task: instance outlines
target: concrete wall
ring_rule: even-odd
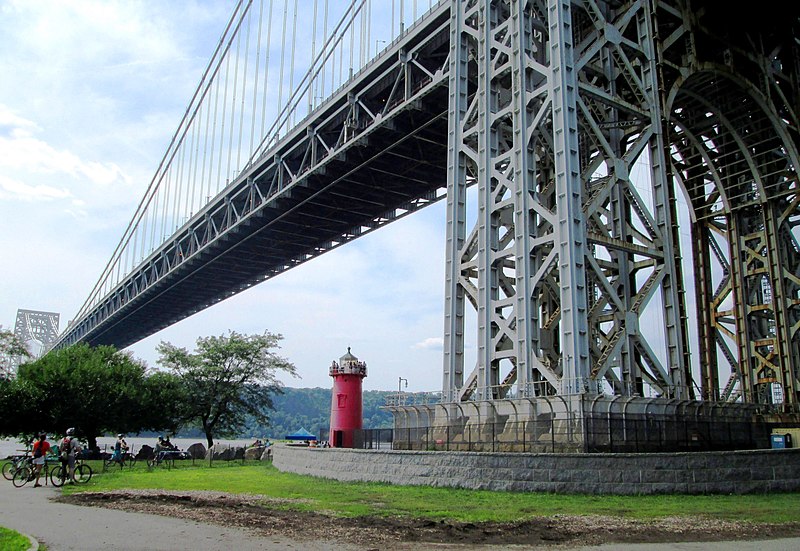
[[[277,446],[274,452],[274,466],[283,471],[348,481],[376,481],[396,484],[440,486],[480,489],[543,492],[603,494],[708,493],[755,493],[800,490],[800,449],[716,452],[638,454],[546,454],[408,451],[295,448]]]

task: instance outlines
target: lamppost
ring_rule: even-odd
[[[398,405],[405,405],[405,400],[402,399],[403,396],[402,391],[402,383],[406,383],[405,384],[406,389],[408,385],[408,380],[404,378],[400,377],[399,376],[398,385]]]

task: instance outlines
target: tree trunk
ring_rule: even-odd
[[[93,436],[87,436],[87,441],[89,450],[93,455],[98,448],[97,441],[97,437],[92,435]]]

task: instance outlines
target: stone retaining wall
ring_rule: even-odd
[[[294,448],[277,446],[274,451],[274,464],[279,470],[346,481],[365,481],[386,482],[402,485],[420,485],[515,491],[603,494],[712,493],[755,493],[800,490],[800,449],[715,452],[632,454],[547,454],[357,450],[326,448]]]

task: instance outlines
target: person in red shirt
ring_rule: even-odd
[[[42,468],[45,462],[45,457],[50,448],[50,444],[46,439],[46,433],[41,433],[38,440],[33,445],[33,460],[34,472],[36,476],[36,479],[34,487],[40,487],[41,485],[39,482]]]

